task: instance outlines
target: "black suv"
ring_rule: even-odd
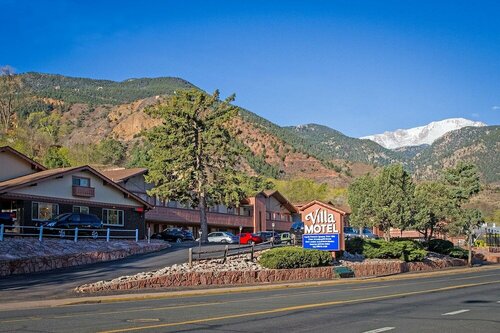
[[[6,229],[10,228],[14,225],[14,221],[16,214],[15,212],[0,212],[0,224],[3,224]]]
[[[63,237],[67,234],[65,229],[74,229],[78,227],[78,229],[102,229],[103,225],[102,221],[95,215],[91,214],[77,213],[65,213],[58,215],[53,219],[46,221],[40,222],[38,226],[43,226],[45,230],[49,233],[58,233]],[[78,234],[91,234],[94,238],[98,236],[97,230],[83,230]]]
[[[186,240],[190,239],[185,235],[183,231],[178,229],[166,229],[160,233],[152,235],[152,238],[158,239],[162,239],[166,241],[180,243]],[[192,234],[191,237],[192,239]]]
[[[296,222],[294,223],[293,223],[290,229],[291,239],[292,239],[292,243],[297,244],[301,244],[302,242],[302,236],[304,233],[304,223],[302,222]]]

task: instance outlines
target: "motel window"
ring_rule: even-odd
[[[37,220],[39,221],[48,220],[55,216],[59,214],[58,204],[39,202],[33,202],[32,205],[32,220]]]
[[[77,177],[75,175],[72,179],[72,185],[75,186],[86,187],[90,187],[90,178],[81,177]]]
[[[73,206],[73,211],[74,213],[78,213],[89,214],[89,207],[85,206]]]
[[[124,211],[122,210],[110,209],[103,209],[103,215],[102,220],[104,225],[121,226],[125,225],[124,224]]]

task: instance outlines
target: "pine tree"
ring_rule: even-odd
[[[413,227],[424,236],[425,241],[429,241],[434,236],[435,232],[439,232],[443,234],[448,231],[448,222],[453,218],[454,202],[449,189],[443,182],[438,181],[419,183],[415,189],[415,214]]]
[[[384,238],[390,241],[390,228],[397,228],[404,230],[410,226],[413,221],[413,203],[414,185],[408,172],[404,170],[402,164],[394,164],[384,168],[380,175],[376,179],[376,183],[373,198],[373,207],[375,215],[375,219],[379,224],[380,228],[384,231]]]
[[[234,94],[221,102],[218,90],[211,95],[197,90],[186,90],[177,92],[163,103],[147,109],[146,113],[155,118],[162,119],[162,124],[153,128],[146,133],[146,137],[151,145],[149,153],[148,174],[145,180],[156,185],[148,193],[163,200],[175,200],[199,209],[200,215],[200,222],[203,243],[208,241],[207,208],[216,204],[224,204],[228,206],[236,206],[245,195],[244,188],[248,187],[245,177],[235,169],[238,163],[239,155],[227,125],[230,120],[237,115],[237,108],[230,104],[234,99]]]

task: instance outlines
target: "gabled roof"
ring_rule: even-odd
[[[300,205],[298,209],[301,211],[303,211],[308,208],[316,204],[328,209],[333,210],[341,214],[341,215],[345,215],[348,214],[344,211],[337,208],[333,206],[329,203],[326,203],[318,200],[314,200],[304,205]]]
[[[153,208],[150,204],[113,181],[88,165],[65,168],[59,168],[46,170],[31,174],[0,182],[0,194],[20,188],[28,186],[35,183],[78,172],[87,171],[106,182],[108,184],[114,187],[125,194],[129,197],[139,202],[146,207]]]
[[[297,213],[298,212],[297,208],[286,199],[279,191],[275,190],[266,190],[260,193],[267,197],[265,198],[273,197],[277,200],[286,208],[291,212]]]
[[[114,181],[119,183],[124,181],[135,176],[147,173],[149,169],[143,168],[130,168],[128,169],[124,168],[120,168],[118,169],[114,169],[104,170],[100,172],[108,178]]]
[[[44,166],[25,155],[20,152],[9,146],[2,146],[1,148],[0,146],[0,151],[1,153],[6,152],[10,153],[20,158],[30,164],[34,170],[38,170],[41,171],[46,170],[48,169]]]

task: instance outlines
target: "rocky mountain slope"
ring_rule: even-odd
[[[368,172],[373,172],[377,166],[393,163],[402,163],[420,178],[432,177],[443,167],[449,166],[460,159],[471,160],[478,164],[484,179],[489,182],[500,182],[499,165],[499,147],[498,126],[484,127],[466,127],[449,133],[430,145],[390,150],[370,140],[352,138],[325,126],[313,124],[291,127],[281,127],[247,110],[240,109],[238,118],[231,124],[235,131],[243,155],[242,168],[251,173],[272,177],[304,177],[342,187],[347,186],[355,177]],[[155,121],[149,118],[143,111],[145,107],[161,101],[164,97],[180,89],[197,88],[188,82],[179,78],[131,79],[120,82],[67,77],[59,75],[29,73],[22,74],[24,102],[19,112],[21,117],[27,117],[32,112],[57,113],[61,116],[59,145],[72,146],[99,142],[106,138],[114,138],[124,143],[129,151],[141,140],[140,132],[155,125]]]
[[[477,127],[486,126],[486,124],[462,118],[452,118],[433,122],[427,125],[408,129],[399,129],[395,131],[387,131],[382,134],[376,134],[360,138],[363,139],[368,139],[373,141],[388,149],[393,149],[410,146],[430,145],[436,140],[445,134],[455,130],[467,127]]]

